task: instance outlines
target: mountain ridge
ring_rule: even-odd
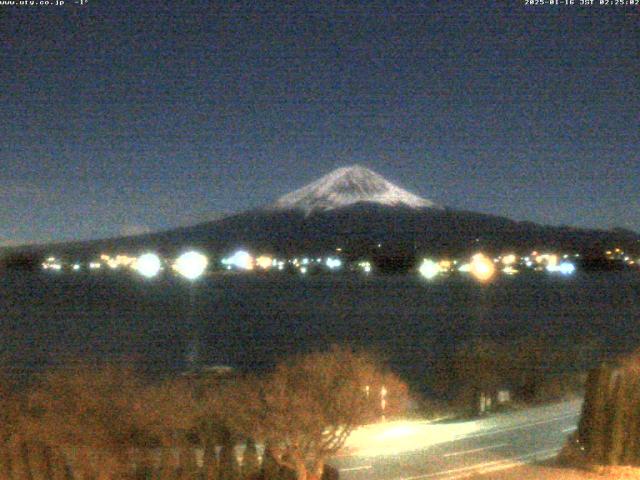
[[[278,254],[293,254],[334,251],[338,247],[353,257],[395,252],[417,255],[425,253],[449,255],[480,250],[500,252],[511,250],[524,252],[536,249],[550,249],[599,254],[613,247],[622,247],[635,255],[640,253],[640,234],[625,230],[605,230],[543,225],[528,221],[518,221],[496,215],[458,210],[441,206],[401,189],[374,172],[363,167],[354,166],[338,169],[266,206],[226,216],[218,220],[136,236],[2,249],[0,253],[15,252],[29,252],[41,256],[56,252],[87,258],[103,252],[125,252],[134,254],[152,250],[171,255],[189,248],[197,248],[220,254],[241,248]]]

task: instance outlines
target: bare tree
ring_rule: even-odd
[[[15,438],[18,431],[19,407],[20,400],[15,393],[15,389],[8,376],[4,372],[0,372],[0,478],[12,478],[13,464],[11,456],[11,442]]]
[[[176,378],[159,383],[146,383],[129,368],[113,365],[99,367],[77,364],[45,373],[24,395],[24,401],[17,401],[0,389],[0,441],[0,476],[27,478],[92,478],[99,479],[152,477],[157,478],[193,477],[197,474],[217,478],[226,475],[251,477],[256,472],[255,447],[248,441],[242,471],[235,464],[235,443],[250,438],[264,443],[281,473],[292,474],[299,480],[317,480],[321,478],[326,460],[340,449],[353,429],[365,422],[401,411],[407,396],[406,386],[393,375],[383,371],[370,355],[334,348],[328,352],[296,357],[279,365],[264,377],[235,377],[231,380],[199,383],[185,378]],[[216,450],[223,446],[218,459]]]
[[[207,406],[197,399],[192,385],[185,378],[170,378],[159,384],[144,385],[133,403],[132,407],[138,429],[145,434],[146,444],[142,444],[143,452],[151,447],[158,447],[161,452],[159,472],[155,472],[158,478],[172,478],[178,471],[185,475],[192,474],[198,469],[196,458],[196,448],[205,446],[198,432],[197,425]],[[153,471],[155,467],[143,459],[137,463],[143,464],[147,471]],[[211,464],[210,458],[205,458],[205,468],[211,471],[215,466]]]
[[[132,444],[142,441],[143,432],[138,427],[133,403],[141,390],[140,382],[131,370],[113,366],[98,368],[77,364],[72,366],[55,370],[46,374],[28,394],[28,409],[22,417],[21,429],[31,444],[46,444],[63,453],[76,474],[95,476],[123,474],[129,462],[128,454]]]
[[[227,399],[227,405],[243,405],[241,413],[237,407],[234,415],[230,416],[229,421],[250,435],[257,435],[270,445],[271,453],[278,464],[295,472],[298,480],[320,480],[326,461],[338,452],[354,429],[381,414],[381,397],[372,393],[374,389],[383,384],[385,378],[402,390],[401,394],[389,395],[389,411],[398,411],[407,391],[405,386],[389,373],[385,374],[374,360],[368,355],[341,348],[334,348],[327,352],[296,357],[277,366],[273,372],[260,382],[255,382],[252,396],[247,383],[234,393],[243,397],[243,402],[239,403]]]

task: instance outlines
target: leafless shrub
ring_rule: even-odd
[[[382,413],[381,398],[378,392],[384,388],[385,411],[389,413],[399,413],[406,407],[407,389],[404,383],[388,372],[384,372],[371,356],[342,348],[334,348],[329,351],[296,357],[285,363],[279,364],[273,373],[261,380],[256,379],[228,393],[246,398],[242,404],[244,410],[229,417],[230,423],[240,430],[249,429],[247,433],[258,437],[270,445],[270,453],[279,465],[295,472],[299,480],[320,480],[327,459],[340,449],[355,427],[378,418]],[[231,398],[227,403],[238,405]]]
[[[70,479],[120,480],[144,478],[196,478],[224,479],[258,478],[259,468],[254,440],[270,446],[264,458],[272,458],[281,473],[287,471],[300,480],[317,480],[321,478],[326,460],[340,449],[352,430],[363,423],[402,413],[406,407],[408,396],[406,384],[379,365],[372,356],[342,348],[334,348],[329,351],[295,357],[278,365],[272,372],[262,377],[240,375],[226,381],[207,377],[178,377],[159,382],[146,381],[126,365],[92,365],[76,363],[44,373],[23,395],[17,395],[6,383],[0,382],[0,477],[10,480],[39,479],[55,480]],[[243,465],[238,463],[235,446],[242,442],[246,446]]]

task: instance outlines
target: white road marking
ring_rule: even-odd
[[[578,429],[577,428],[577,427],[574,426],[574,427],[567,428],[563,430],[562,429],[562,433],[567,433],[572,432]]]
[[[577,413],[567,414],[560,416],[528,423],[522,423],[507,427],[500,427],[481,432],[458,436],[450,442],[453,442],[465,439],[481,437],[528,428],[529,427],[551,423],[561,420],[579,416]]]
[[[356,471],[363,470],[368,470],[374,468],[370,465],[363,465],[365,466],[360,466],[344,468],[340,468],[339,471],[342,472]]]
[[[399,477],[394,480],[419,480],[440,477],[445,480],[455,480],[471,476],[480,473],[487,473],[514,468],[520,466],[525,465],[527,460],[533,459],[538,460],[544,460],[550,458],[556,454],[559,449],[555,448],[551,449],[542,450],[527,454],[496,461],[486,462],[465,467],[461,467],[444,471],[408,477]]]
[[[394,480],[417,480],[436,477],[440,477],[449,474],[471,470],[498,464],[502,462],[502,460],[487,462],[466,467],[461,467],[454,469],[426,474],[408,477],[403,477],[397,478]]]
[[[499,443],[501,444],[496,444],[484,447],[471,449],[462,451],[454,452],[442,455],[444,456],[442,457],[450,457],[462,455],[481,451],[495,449],[509,445],[506,443]]]

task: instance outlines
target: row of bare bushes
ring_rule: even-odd
[[[402,411],[407,401],[407,386],[368,355],[334,347],[331,351],[292,358],[261,377],[238,375],[224,377],[202,374],[189,375],[153,381],[145,378],[128,366],[116,365],[89,366],[76,364],[44,373],[28,387],[18,389],[8,378],[0,383],[0,478],[8,480],[204,479],[217,480],[289,478],[303,480],[328,478],[327,460],[338,451],[354,428],[381,415],[380,398],[368,393],[386,387],[385,412],[388,416]]]

